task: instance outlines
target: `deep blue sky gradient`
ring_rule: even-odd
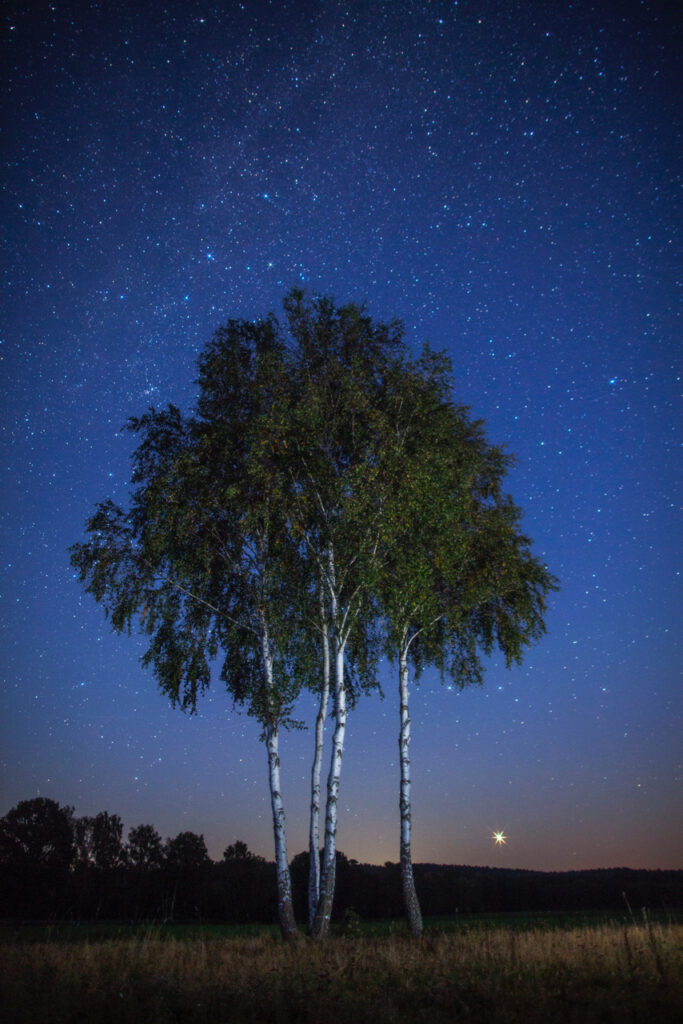
[[[192,720],[171,709],[139,662],[142,640],[112,635],[101,610],[74,580],[67,553],[96,502],[108,495],[125,504],[132,439],[119,428],[150,404],[192,406],[197,354],[225,319],[275,313],[292,285],[366,305],[373,317],[404,320],[407,344],[447,349],[454,364],[456,394],[519,459],[508,480],[536,549],[562,581],[548,616],[549,633],[513,672],[493,658],[483,688],[458,693],[427,672],[413,696],[415,860],[557,869],[609,866],[682,867],[681,790],[679,387],[678,330],[680,116],[675,5],[651,0],[618,2],[388,2],[94,3],[13,3],[2,28],[6,111],[3,133],[2,418],[2,672],[0,813],[38,793],[76,806],[76,813],[118,812],[128,827],[149,821],[166,837],[188,828],[204,834],[213,857],[237,838],[272,857],[265,753],[252,720],[236,714],[218,685]],[[341,793],[340,848],[360,861],[398,860],[398,717],[395,670],[381,670],[386,699],[366,699],[350,719]],[[291,855],[305,848],[311,734],[286,737],[282,761]],[[489,833],[502,827],[508,846],[494,847]]]

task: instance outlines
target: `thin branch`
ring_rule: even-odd
[[[297,453],[305,469],[308,482],[312,485],[314,494],[324,519],[328,521],[327,509],[317,488],[314,483],[314,479],[308,467],[305,456],[301,452],[298,442],[296,442]],[[289,466],[288,471],[293,483],[297,483],[292,470]]]
[[[238,621],[206,600],[193,593],[181,584],[174,580],[158,572],[148,560],[143,559],[155,576],[161,581],[168,584],[191,599],[201,604],[210,610],[218,617],[227,621],[240,628],[244,628],[258,636],[260,636],[259,632],[247,623]]]
[[[360,584],[351,594],[347,602],[347,607],[344,613],[340,627],[340,633],[343,637],[346,627],[346,623],[349,615],[352,610],[352,603],[361,590],[362,588]],[[354,618],[357,617],[360,605],[357,605],[355,609],[353,609],[354,614]],[[350,634],[351,630],[350,626],[347,632],[346,630],[346,638]]]
[[[444,612],[436,617],[430,622],[416,631],[410,638],[405,646],[406,653],[414,640],[422,633],[429,629],[444,617]],[[407,631],[407,626],[404,632],[404,638]]]

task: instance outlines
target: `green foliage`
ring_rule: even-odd
[[[521,512],[501,488],[512,459],[485,438],[483,425],[453,401],[450,361],[427,347],[415,361],[406,357],[400,323],[375,323],[356,305],[338,307],[326,296],[309,302],[295,289],[284,300],[289,337],[273,316],[254,322],[232,320],[216,333],[199,358],[199,393],[194,416],[186,417],[173,405],[130,419],[127,427],[140,439],[133,455],[133,492],[128,513],[109,500],[100,504],[86,526],[90,539],[71,548],[71,560],[86,588],[104,606],[116,631],[138,629],[150,639],[143,659],[173,703],[192,713],[211,679],[211,662],[221,654],[220,675],[234,699],[261,722],[285,723],[301,686],[320,686],[320,584],[327,598],[323,606],[333,633],[348,639],[347,681],[352,698],[375,684],[377,656],[382,645],[391,652],[408,643],[416,669],[432,661],[460,685],[482,680],[481,656],[499,647],[509,664],[521,659],[524,648],[543,633],[546,596],[557,584],[520,530]],[[274,670],[273,687],[266,686],[263,664],[264,615]]]
[[[236,703],[245,705],[260,722],[285,722],[301,682],[291,675],[292,649],[300,639],[292,624],[292,550],[281,518],[277,482],[262,426],[284,373],[273,320],[253,324],[232,322],[218,333],[200,358],[200,394],[195,417],[185,417],[172,405],[160,412],[152,409],[127,425],[140,439],[133,456],[131,509],[125,512],[109,500],[100,504],[86,526],[90,539],[71,548],[71,561],[87,591],[103,604],[115,630],[131,632],[135,626],[150,639],[141,663],[152,668],[162,691],[185,711],[195,712],[199,696],[210,684],[212,659],[223,653],[220,673]],[[266,614],[276,686],[269,689],[264,672],[262,639]]]
[[[376,587],[384,617],[387,652],[409,651],[417,671],[431,661],[461,686],[482,680],[481,654],[489,654],[497,645],[509,664],[520,660],[525,646],[543,635],[546,593],[557,588],[556,580],[530,550],[530,540],[520,532],[521,512],[501,488],[512,459],[500,448],[487,441],[481,421],[471,420],[468,409],[453,402],[450,364],[446,357],[425,348],[419,360],[400,366],[392,382],[391,395],[395,418],[394,437],[399,439],[387,457],[392,463],[394,486],[386,518],[385,558],[377,563]]]

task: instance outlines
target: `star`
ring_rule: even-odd
[[[506,845],[507,838],[502,830],[498,831],[493,831],[491,837],[494,841],[496,845],[500,846],[502,845]]]

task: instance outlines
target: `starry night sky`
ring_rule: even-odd
[[[138,662],[144,641],[112,634],[102,611],[74,580],[67,553],[98,499],[126,503],[132,438],[119,428],[150,405],[193,406],[197,355],[226,318],[280,313],[283,295],[294,285],[364,304],[376,318],[404,320],[408,347],[417,351],[425,340],[453,357],[456,396],[487,422],[488,437],[518,456],[508,487],[525,512],[524,527],[563,587],[551,600],[547,635],[514,671],[492,658],[483,687],[457,693],[428,671],[413,692],[414,860],[560,870],[606,866],[683,867],[681,824],[681,728],[676,451],[678,446],[677,271],[679,94],[674,4],[655,0],[609,2],[304,0],[225,2],[15,2],[2,27],[6,107],[3,132],[2,415],[2,672],[0,813],[38,794],[75,806],[76,814],[119,813],[127,827],[150,822],[166,837],[187,829],[203,833],[214,859],[237,838],[272,859],[266,759],[255,722],[235,712],[218,684],[192,719],[173,709]],[[366,699],[350,717],[340,799],[339,847],[364,862],[398,861],[398,715],[395,671],[385,664],[380,675],[387,697]],[[291,855],[306,848],[311,732],[286,736],[281,753]],[[505,829],[508,845],[494,847],[491,830]]]

